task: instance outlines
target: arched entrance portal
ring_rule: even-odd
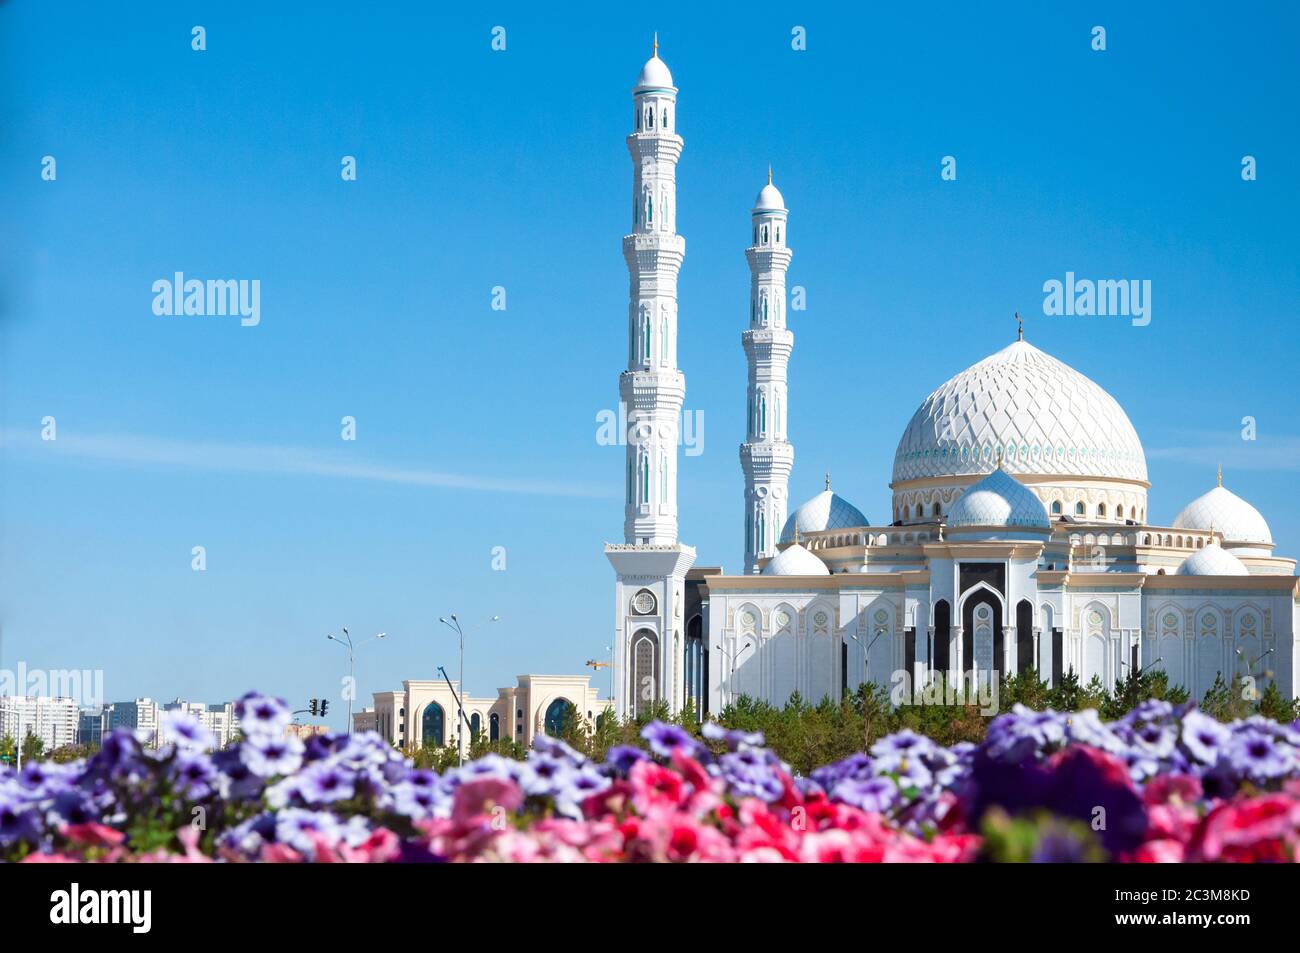
[[[431,702],[425,708],[422,719],[422,730],[423,744],[427,747],[443,747],[445,742],[445,714],[443,709],[437,702]]]
[[[1001,649],[1003,642],[1003,621],[1001,617],[1001,607],[992,592],[985,590],[975,592],[968,597],[962,609],[963,631],[963,670],[996,673],[1002,669]]]
[[[560,737],[568,727],[573,726],[576,716],[576,707],[565,698],[557,698],[547,708],[544,718],[544,729],[546,734],[552,737]]]

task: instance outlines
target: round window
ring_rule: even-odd
[[[633,610],[636,614],[643,615],[647,615],[653,613],[656,607],[656,600],[654,594],[648,590],[644,589],[637,592],[633,598],[632,603]]]

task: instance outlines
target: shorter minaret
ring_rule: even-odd
[[[774,556],[788,508],[788,481],[795,453],[787,438],[788,388],[788,362],[793,346],[793,335],[786,326],[786,273],[793,253],[786,245],[787,212],[782,195],[772,183],[770,166],[767,183],[761,190],[751,214],[753,244],[745,251],[751,273],[749,327],[741,334],[748,365],[746,441],[740,446],[740,459],[745,478],[745,573],[758,572],[758,560]]]

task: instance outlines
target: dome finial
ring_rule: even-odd
[[[829,472],[825,472],[825,490],[830,492],[831,488],[831,478]]]
[[[1220,462],[1218,465],[1217,479],[1217,483],[1219,487],[1223,486],[1222,466]]]
[[[657,29],[654,33],[653,40],[652,56],[657,57],[658,55],[658,48]]]
[[[995,453],[995,460],[996,464],[995,469],[1000,470],[1002,469],[1003,452],[1002,446],[997,446]]]
[[[797,523],[794,528],[794,543],[796,546],[799,545],[799,533]]]
[[[1017,341],[1023,341],[1023,322],[1017,310],[1014,315],[1018,325],[1017,334]]]
[[[772,168],[769,162],[767,173],[767,184],[770,185],[772,184]]]

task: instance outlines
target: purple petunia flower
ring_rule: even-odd
[[[701,746],[689,733],[679,726],[657,721],[653,721],[646,725],[641,732],[641,737],[647,741],[652,752],[660,757],[670,758],[674,751],[680,751],[686,755],[694,757]]]
[[[161,716],[159,724],[159,737],[161,743],[175,745],[177,749],[184,751],[208,751],[215,747],[215,738],[193,713],[179,710],[165,711]]]
[[[900,790],[890,777],[876,777],[868,779],[847,778],[839,782],[830,792],[831,798],[872,813],[885,813],[898,802]]]
[[[288,775],[298,770],[303,762],[304,745],[300,739],[290,736],[279,737],[259,734],[249,738],[240,744],[240,759],[252,774],[262,778]]]
[[[326,762],[319,762],[308,767],[297,776],[298,783],[297,788],[299,794],[307,804],[326,804],[351,798],[355,793],[354,779],[350,773],[336,765]]]
[[[1268,733],[1251,726],[1234,732],[1227,745],[1227,756],[1233,767],[1246,777],[1254,781],[1263,782],[1282,777],[1290,773],[1294,765],[1294,760],[1289,749]]]
[[[275,819],[275,837],[278,842],[286,844],[308,857],[315,857],[315,842],[313,835],[323,836],[329,843],[335,843],[342,837],[343,829],[336,817],[326,811],[312,811],[295,808],[286,808],[278,813]]]
[[[235,704],[235,712],[240,721],[240,728],[246,736],[264,735],[279,736],[284,734],[292,718],[289,707],[283,700],[267,696],[254,692],[248,692]]]
[[[1218,761],[1231,734],[1230,730],[1219,722],[1196,709],[1192,709],[1185,713],[1182,720],[1181,737],[1183,745],[1192,757],[1203,764],[1212,765]]]
[[[633,765],[639,761],[649,759],[648,754],[640,748],[629,745],[617,745],[608,750],[605,763],[602,768],[625,777],[630,771]]]

